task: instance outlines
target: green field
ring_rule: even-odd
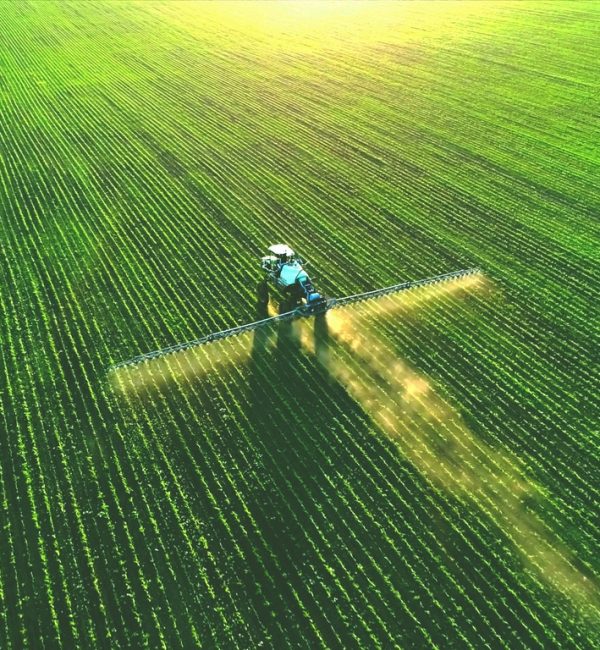
[[[0,648],[474,648],[600,648],[600,442],[598,434],[598,375],[600,215],[600,2],[219,2],[0,2]],[[260,256],[269,244],[284,241],[310,260],[314,283],[329,296],[340,296],[469,267],[480,267],[477,275],[265,329],[114,374],[106,370],[121,360],[265,316],[267,309],[257,298]]]

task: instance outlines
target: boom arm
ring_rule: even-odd
[[[221,331],[207,335],[198,339],[178,344],[137,356],[125,361],[114,364],[109,368],[109,372],[124,367],[134,365],[177,352],[260,328],[266,325],[302,316],[312,315],[312,312],[305,311],[301,306],[288,312]],[[372,299],[422,286],[444,282],[449,280],[456,279],[479,272],[480,268],[470,268],[439,275],[423,279],[405,282],[383,288],[339,298],[328,299],[324,312],[345,305]]]

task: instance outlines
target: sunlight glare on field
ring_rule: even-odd
[[[279,3],[267,0],[241,1],[235,0],[230,2],[171,2],[167,7],[161,6],[156,9],[161,12],[173,12],[170,17],[180,21],[204,34],[211,30],[220,36],[223,47],[240,47],[240,42],[255,48],[265,48],[276,51],[282,50],[294,52],[345,49],[350,43],[352,52],[357,52],[357,47],[382,42],[407,43],[445,35],[448,39],[461,32],[456,28],[466,16],[480,14],[483,5],[474,8],[472,3],[448,2],[402,2],[359,0],[349,2],[338,0],[292,0]],[[498,10],[497,3],[485,3],[485,12],[490,13]]]

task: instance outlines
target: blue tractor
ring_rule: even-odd
[[[338,298],[326,298],[316,291],[308,275],[304,269],[305,262],[298,257],[290,247],[284,244],[275,244],[268,248],[269,254],[261,258],[261,267],[266,273],[266,278],[260,282],[257,288],[257,306],[260,312],[258,320],[209,334],[197,339],[155,350],[112,365],[111,370],[134,365],[245,332],[301,316],[320,316],[330,309],[401,292],[417,287],[453,280],[482,272],[477,268],[470,268],[443,274],[419,280],[406,281],[390,286]],[[268,280],[283,290],[289,298],[281,301],[279,314],[269,317],[267,308],[268,300]],[[315,328],[320,320],[324,325],[324,319],[317,318]]]
[[[267,273],[268,279],[298,301],[304,310],[313,313],[327,308],[327,299],[320,294],[314,287],[308,275],[304,269],[305,262],[297,256],[291,248],[284,244],[275,244],[268,247],[269,254],[261,258],[261,266]]]

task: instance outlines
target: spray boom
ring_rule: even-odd
[[[313,300],[298,306],[287,312],[217,332],[205,336],[194,340],[181,343],[146,353],[112,365],[109,371],[135,365],[154,359],[223,339],[257,329],[278,322],[291,319],[316,315],[343,306],[405,291],[418,287],[451,281],[480,272],[479,268],[469,268],[422,279],[404,282],[387,287],[339,298],[322,299],[315,305]]]

